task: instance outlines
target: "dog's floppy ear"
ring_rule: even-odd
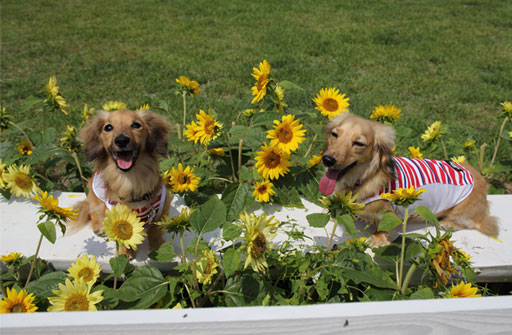
[[[394,171],[392,158],[393,156],[393,148],[395,144],[395,134],[394,129],[390,127],[385,125],[379,124],[375,132],[375,147],[378,152],[378,156],[380,160],[379,164],[380,168],[384,170],[388,174],[392,175]]]
[[[157,154],[163,155],[167,154],[168,146],[168,135],[171,131],[171,127],[167,121],[161,116],[150,111],[146,110],[139,110],[140,116],[144,121],[146,125],[149,132],[149,136],[147,142],[150,150],[154,150]]]
[[[105,155],[106,153],[101,140],[100,137],[106,116],[108,112],[101,110],[96,112],[95,116],[89,122],[80,132],[79,135],[80,138],[84,144],[85,157],[86,161],[91,161],[96,159],[101,155]]]

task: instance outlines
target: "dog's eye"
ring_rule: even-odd
[[[104,131],[108,132],[112,130],[113,130],[113,126],[110,124],[108,124],[104,126]]]
[[[133,122],[131,126],[132,128],[137,129],[141,128],[142,127],[140,123],[136,122]]]
[[[364,143],[358,141],[354,141],[353,144],[353,146],[362,147],[366,146],[365,145]]]
[[[338,138],[338,134],[334,132],[331,132],[331,136],[335,138]]]

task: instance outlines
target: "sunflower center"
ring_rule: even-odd
[[[256,86],[259,92],[260,91],[266,86],[266,85],[268,81],[268,78],[266,74],[261,74],[258,79]]]
[[[261,194],[265,194],[267,191],[267,185],[261,185],[257,188],[257,192]]]
[[[178,183],[182,185],[184,184],[188,184],[190,183],[190,179],[189,176],[185,174],[180,174],[182,175],[179,175],[177,179],[178,179]]]
[[[73,294],[66,300],[64,308],[65,311],[85,311],[89,310],[89,302],[87,298],[87,297],[82,294]]]
[[[276,135],[278,139],[281,143],[289,143],[293,138],[293,131],[289,128],[291,127],[283,126],[276,130]]]
[[[206,119],[204,125],[204,131],[206,135],[213,135],[215,128],[215,122],[211,119]]]
[[[14,176],[14,182],[19,189],[27,190],[31,189],[33,185],[32,179],[27,175],[22,173],[19,173]]]
[[[26,311],[25,305],[22,303],[17,303],[12,306],[10,310],[11,313],[25,313]]]
[[[127,221],[122,220],[117,222],[116,223],[113,228],[114,232],[115,235],[120,239],[124,240],[128,240],[132,237],[133,233],[133,228],[131,224]]]
[[[329,111],[330,112],[334,112],[338,110],[339,106],[338,102],[334,99],[330,98],[328,98],[324,100],[322,104],[325,110]]]
[[[78,277],[83,279],[84,282],[88,282],[92,280],[93,278],[93,274],[94,274],[91,268],[87,267],[84,268],[78,272]]]
[[[264,162],[266,167],[271,169],[275,168],[279,166],[281,161],[281,156],[277,153],[273,151],[269,152],[268,152],[264,159]]]
[[[265,235],[261,232],[259,232],[256,238],[252,241],[251,256],[255,258],[256,259],[260,258],[264,253],[266,250],[266,240]]]

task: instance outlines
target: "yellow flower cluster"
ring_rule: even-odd
[[[198,82],[196,81],[191,80],[186,76],[180,76],[180,77],[176,79],[176,81],[184,91],[190,94],[194,95],[198,95],[201,91],[201,89]]]
[[[189,141],[196,143],[200,142],[202,144],[207,145],[212,140],[216,139],[220,134],[223,125],[214,118],[214,116],[209,113],[205,113],[203,110],[199,110],[199,114],[196,114],[196,121],[192,121],[190,124],[186,125],[185,135]]]

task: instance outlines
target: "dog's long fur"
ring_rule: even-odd
[[[157,195],[162,188],[163,181],[159,171],[158,155],[163,155],[167,153],[168,135],[171,129],[169,124],[160,116],[150,111],[144,110],[135,111],[122,110],[112,112],[98,111],[95,116],[80,132],[80,137],[84,145],[86,161],[94,161],[94,172],[101,172],[102,178],[105,184],[105,192],[108,199],[126,205],[131,208],[139,208],[143,207],[152,201],[147,195]],[[107,208],[104,202],[96,196],[92,190],[92,178],[89,178],[89,192],[86,199],[79,204],[79,217],[77,222],[71,222],[71,231],[75,231],[91,221],[92,229],[98,234],[102,233],[102,223],[105,217]],[[155,249],[163,243],[161,227],[150,224],[147,228],[149,244],[151,249]],[[168,214],[170,205],[170,195],[167,191],[163,212]],[[120,166],[118,162],[120,157],[130,162]],[[133,251],[121,250],[122,253],[133,255]]]
[[[330,120],[324,129],[327,135],[326,147],[323,154],[324,165],[331,169],[341,171],[336,182],[336,192],[351,191],[358,194],[359,201],[379,192],[379,191],[387,181],[395,177],[392,158],[395,134],[392,128],[377,122],[365,119],[349,113],[345,113]],[[489,215],[489,206],[486,198],[488,185],[478,171],[468,164],[463,164],[474,177],[474,188],[470,195],[463,201],[451,208],[435,214],[443,227],[455,229],[475,229],[487,235],[498,236],[497,218]],[[366,205],[362,218],[378,224],[381,216],[387,211],[393,211],[391,204],[385,200],[377,200]],[[377,232],[370,238],[370,243],[377,246],[389,244],[386,233]],[[435,196],[424,193],[422,196]]]

